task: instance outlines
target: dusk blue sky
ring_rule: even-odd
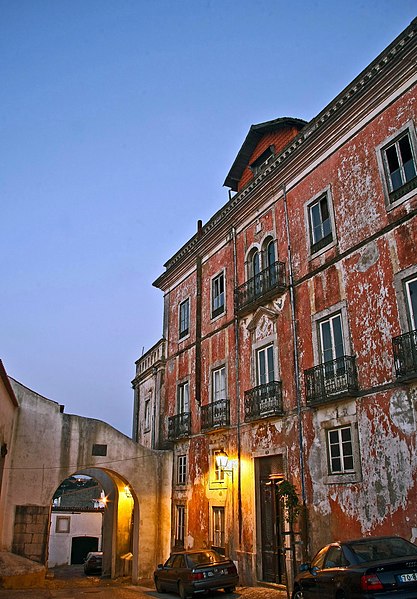
[[[131,435],[135,360],[162,336],[162,293],[151,284],[163,271],[163,264],[195,233],[198,219],[206,222],[229,198],[223,182],[251,124],[286,116],[311,120],[416,17],[416,0],[313,1],[245,0],[0,0],[1,138],[0,175],[1,213],[0,355],[8,374],[33,390],[65,406],[65,412],[101,419]]]

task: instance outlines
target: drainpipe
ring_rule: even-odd
[[[295,312],[295,302],[294,283],[292,265],[292,258],[290,232],[287,205],[286,189],[284,184],[282,188],[283,192],[283,196],[286,230],[288,246],[287,247],[289,278],[289,285],[291,312],[292,331],[293,341],[294,363],[294,376],[296,393],[297,413],[298,426],[299,446],[300,451],[299,456],[300,468],[301,488],[302,500],[304,507],[306,503],[305,480],[304,454],[303,451],[303,427],[301,409],[301,395],[299,371],[297,326]]]
[[[241,477],[241,444],[240,429],[241,425],[240,418],[240,380],[239,371],[240,363],[239,352],[240,348],[239,341],[239,325],[236,301],[234,304],[234,322],[235,344],[235,382],[236,394],[237,416],[237,462],[238,470],[237,474],[238,512],[239,549],[241,548],[242,540],[242,500]],[[236,289],[238,280],[237,271],[237,259],[236,236],[236,230],[233,226],[232,230],[233,248],[234,278],[234,289]]]

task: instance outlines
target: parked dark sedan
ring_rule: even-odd
[[[101,573],[102,569],[102,560],[103,552],[89,552],[86,557],[84,564],[84,570],[85,574],[97,573]]]
[[[318,552],[310,564],[303,564],[300,568],[300,573],[295,577],[293,599],[373,599],[391,597],[398,599],[417,599],[417,546],[399,537],[369,537],[361,539],[343,542],[337,542],[327,545]]]
[[[154,574],[155,586],[158,592],[172,591],[178,593],[182,599],[189,597],[194,593],[223,588],[226,593],[233,593],[238,583],[238,574],[235,564],[229,559],[212,550],[193,550],[172,553],[164,565],[159,564]]]

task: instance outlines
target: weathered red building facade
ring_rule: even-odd
[[[174,467],[172,498],[172,546],[220,548],[238,562],[242,583],[286,581],[285,547],[288,543],[288,526],[278,492],[282,479],[294,484],[305,511],[300,523],[300,546],[308,554],[335,538],[396,533],[414,541],[417,537],[417,453],[416,449],[417,363],[417,98],[417,19],[310,123],[288,117],[252,126],[224,183],[235,194],[165,265],[165,272],[153,283],[165,293],[164,339],[155,346],[165,350],[156,367],[143,378],[140,359],[135,384],[135,421],[145,400],[154,418],[148,421],[156,447],[173,447]],[[217,454],[226,453],[230,461],[224,470],[216,464]],[[158,397],[158,410],[152,408],[152,397]]]

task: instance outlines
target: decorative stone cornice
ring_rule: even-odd
[[[280,171],[290,162],[290,158],[298,156],[304,147],[316,142],[318,146],[317,151],[322,151],[321,147],[325,142],[322,138],[342,115],[349,109],[355,107],[366,94],[377,88],[376,83],[381,82],[385,74],[389,75],[395,65],[398,70],[401,63],[409,52],[416,49],[417,17],[370,65],[327,106],[303,128],[301,132],[290,142],[278,156],[269,160],[266,166],[257,177],[252,180],[241,192],[237,193],[219,210],[212,217],[173,257],[164,264],[166,270],[152,285],[162,289],[166,288],[170,276],[179,266],[185,257],[190,258],[196,255],[198,250],[202,253],[207,251],[207,247],[214,245],[213,240],[209,241],[210,235],[214,230],[218,234],[224,235],[223,229],[225,224],[229,223],[236,208],[246,202],[254,190],[259,188],[276,173]],[[371,107],[372,101],[367,99],[367,103]],[[383,92],[388,93],[383,86]],[[320,144],[317,143],[320,136]]]

